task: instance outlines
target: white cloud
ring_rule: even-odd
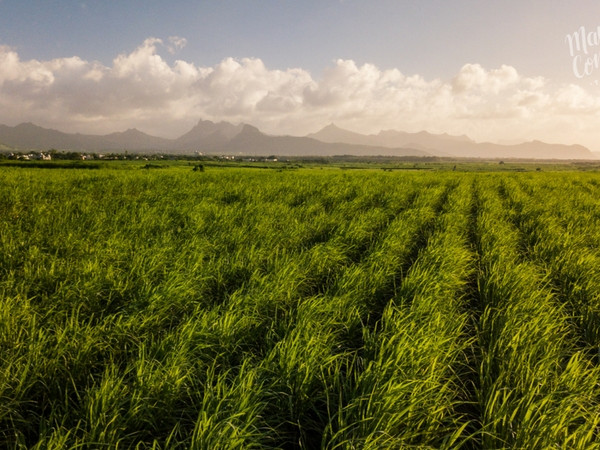
[[[161,49],[174,53],[186,46],[186,39],[174,36],[165,41],[150,37],[131,53],[118,55],[109,66],[75,57],[42,61],[34,60],[22,61],[16,51],[6,46],[0,46],[0,123],[15,124],[24,120],[64,130],[102,133],[134,127],[156,135],[175,136],[186,131],[201,118],[251,123],[270,133],[306,134],[330,122],[362,132],[373,132],[390,128],[411,131],[426,129],[433,132],[465,133],[478,140],[522,138],[582,142],[593,147],[600,137],[595,130],[600,116],[600,98],[578,85],[554,86],[543,77],[527,77],[520,75],[514,67],[504,65],[495,69],[487,69],[478,64],[465,64],[452,80],[428,80],[418,75],[407,76],[397,69],[382,70],[371,64],[360,65],[351,60],[337,60],[316,80],[308,71],[298,68],[279,70],[268,69],[260,59],[252,58],[237,59],[227,58],[211,68],[180,60],[170,63],[160,55]],[[569,134],[576,129],[576,137]]]
[[[520,78],[515,68],[503,64],[499,69],[488,71],[478,64],[465,64],[462,68],[457,76],[453,79],[453,88],[458,93],[469,93],[476,92],[497,94],[513,86],[518,83]]]
[[[187,45],[187,39],[177,36],[170,36],[168,39],[169,44],[167,47],[169,51],[172,55],[176,53]]]

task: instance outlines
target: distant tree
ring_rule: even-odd
[[[59,151],[55,149],[51,149],[48,153],[51,155],[52,159],[63,160],[73,160],[80,159],[82,155],[78,152],[71,152]]]

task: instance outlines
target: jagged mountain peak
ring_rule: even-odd
[[[330,123],[321,129],[321,131],[329,131],[333,130],[340,131],[338,130],[346,131],[348,130],[343,130],[341,127],[337,126],[334,122],[330,122]]]
[[[263,134],[257,127],[247,124],[241,124],[241,128],[240,135],[241,133],[248,134],[250,133],[255,134]]]

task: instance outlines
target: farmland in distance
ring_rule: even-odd
[[[195,172],[185,165],[150,171],[135,165],[91,170],[0,167],[0,447],[15,448],[507,448],[595,448],[600,439],[600,177],[596,171],[497,172],[344,170],[315,168],[285,171],[214,167]]]

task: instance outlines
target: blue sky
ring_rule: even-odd
[[[407,74],[418,73],[427,77],[451,77],[465,63],[479,63],[485,66],[512,65],[525,74],[550,76],[563,79],[571,75],[564,36],[582,25],[597,25],[590,17],[600,17],[600,3],[593,1],[579,1],[576,7],[557,0],[533,1],[443,1],[339,0],[303,1],[281,0],[242,1],[238,0],[196,1],[146,1],[0,0],[0,42],[15,47],[23,58],[47,59],[77,55],[85,59],[110,63],[117,54],[130,51],[149,37],[182,36],[189,42],[179,57],[201,65],[213,65],[228,57],[260,57],[269,68],[280,69],[301,67],[317,75],[335,59],[351,59],[359,63],[372,63],[381,68],[398,68]]]
[[[244,1],[57,1],[0,0],[0,44],[6,63],[0,67],[0,123],[14,124],[26,120],[69,131],[100,132],[136,127],[153,134],[176,136],[201,118],[250,122],[270,132],[305,134],[331,122],[366,133],[385,128],[468,134],[478,140],[518,140],[537,139],[569,143],[580,142],[600,150],[600,137],[595,130],[600,110],[599,70],[580,78],[575,76],[566,36],[584,26],[589,33],[600,26],[600,2],[580,1],[574,6],[561,1],[437,1],[343,0],[303,1],[280,0]],[[600,51],[593,45],[587,57]],[[113,105],[101,105],[102,98]],[[149,87],[158,94],[153,99]]]

